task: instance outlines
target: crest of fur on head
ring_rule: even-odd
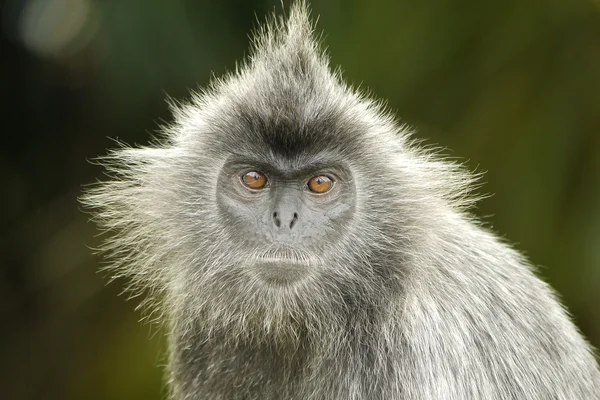
[[[231,306],[221,291],[223,274],[210,266],[227,266],[234,263],[235,243],[230,243],[215,217],[214,192],[218,171],[230,151],[239,151],[240,142],[250,151],[268,151],[292,157],[298,149],[326,147],[347,160],[355,175],[358,198],[356,230],[348,235],[348,241],[355,240],[357,249],[352,259],[366,259],[371,251],[388,251],[419,258],[418,242],[431,225],[439,226],[439,220],[462,212],[475,200],[470,194],[473,177],[457,165],[417,146],[406,127],[398,124],[381,103],[350,87],[342,81],[339,71],[332,72],[314,34],[306,2],[298,1],[291,8],[287,17],[273,17],[255,33],[250,58],[227,75],[212,82],[206,90],[193,94],[191,101],[183,104],[172,103],[175,119],[151,145],[140,147],[121,146],[98,160],[110,178],[87,189],[81,200],[108,236],[101,248],[113,277],[128,277],[133,293],[145,292],[148,306],[156,305],[161,320],[165,310],[179,310],[191,320],[200,315],[226,325],[248,323],[247,316],[271,310],[273,328],[284,326],[286,312],[311,314],[318,321],[317,310],[299,306],[268,295],[257,298],[249,290],[236,293],[240,300]],[[363,290],[374,292],[382,287],[365,288],[366,279],[361,282]],[[332,289],[315,282],[317,292]],[[244,300],[256,302],[243,308]],[[398,243],[412,243],[416,246],[398,246]],[[349,261],[341,255],[340,266]],[[287,129],[270,129],[274,124]],[[224,277],[237,284],[236,277]],[[356,281],[366,276],[354,275]]]

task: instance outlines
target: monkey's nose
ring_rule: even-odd
[[[289,227],[289,229],[293,229],[296,224],[298,220],[298,213],[294,212],[286,218],[280,213],[278,212],[274,212],[273,215],[273,222],[276,227],[279,228],[282,226],[282,222],[284,227]]]

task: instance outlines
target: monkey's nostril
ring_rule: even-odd
[[[278,217],[278,213],[276,212],[273,213],[274,222],[276,226],[277,227],[279,228],[281,224],[280,219]]]
[[[298,215],[299,214],[295,213],[293,214],[293,218],[289,225],[290,229],[292,229],[296,223],[298,219]]]

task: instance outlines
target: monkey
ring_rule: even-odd
[[[166,329],[169,358],[166,375],[172,399],[411,400],[600,399],[600,374],[594,351],[577,329],[551,287],[540,279],[531,263],[471,215],[476,177],[463,166],[419,146],[411,129],[399,123],[381,103],[343,82],[340,71],[333,71],[316,35],[307,2],[298,0],[283,17],[274,15],[255,32],[249,60],[184,103],[173,104],[174,120],[155,143],[141,147],[121,146],[100,159],[110,178],[88,188],[80,199],[107,238],[101,248],[115,276],[128,278],[133,293],[145,293],[144,307],[156,313]]]

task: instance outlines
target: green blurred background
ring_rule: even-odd
[[[98,244],[95,228],[79,209],[76,199],[83,185],[103,175],[101,170],[87,161],[114,145],[112,138],[145,145],[160,123],[171,119],[164,97],[187,98],[189,88],[205,85],[212,75],[231,70],[247,51],[249,32],[269,11],[282,9],[278,1],[40,0],[2,0],[1,76],[2,88],[2,143],[0,163],[2,228],[0,270],[0,399],[161,399],[166,393],[161,381],[165,355],[163,333],[156,327],[139,324],[138,300],[125,301],[122,281],[111,283],[98,271],[99,261],[88,248]],[[446,153],[466,162],[470,169],[487,172],[480,193],[493,193],[474,211],[538,265],[542,276],[557,289],[582,331],[596,347],[600,345],[600,45],[600,7],[592,0],[446,0],[430,1],[398,0],[313,0],[313,11],[335,66],[342,65],[346,79],[383,97],[402,120],[419,130],[418,137],[449,149]]]

